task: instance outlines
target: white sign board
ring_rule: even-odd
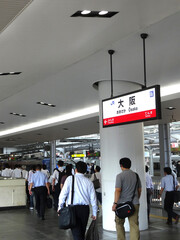
[[[160,119],[161,117],[160,100],[160,87],[161,86],[158,85],[138,91],[115,97],[110,99],[106,99],[102,101],[103,115],[103,127],[107,127],[110,126],[135,122],[145,121],[155,119]]]

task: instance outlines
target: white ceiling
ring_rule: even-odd
[[[110,78],[109,60],[108,49],[114,49],[113,62],[113,73],[114,79],[132,81],[143,84],[142,40],[139,33],[145,32],[149,34],[146,44],[147,62],[147,86],[158,84],[164,87],[180,83],[180,0],[110,0],[34,0],[15,18],[0,29],[4,29],[0,34],[0,72],[22,71],[22,74],[13,76],[0,76],[0,122],[5,122],[0,128],[0,132],[2,131],[70,112],[98,104],[98,92],[91,86],[97,81]],[[50,140],[98,132],[98,112],[97,114],[84,117],[81,121],[74,120],[54,126],[49,126],[11,135],[0,137],[0,146],[11,146],[26,143]],[[109,19],[99,18],[71,18],[70,16],[77,11],[82,9],[120,11],[117,15]],[[180,120],[180,89],[178,94],[163,99],[163,122],[171,120],[172,112],[165,109],[169,104],[176,105],[173,115],[176,120]],[[56,108],[37,105],[38,100],[54,104]],[[7,8],[12,6],[12,2],[23,2],[25,6],[29,1],[9,0]],[[15,112],[25,114],[26,118],[17,117],[8,113]],[[5,1],[0,0],[0,6]]]

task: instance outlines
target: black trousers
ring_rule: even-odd
[[[46,187],[45,186],[41,186],[39,187],[35,187],[34,189],[36,204],[36,208],[37,212],[40,217],[44,217],[45,209],[46,205],[47,191]]]
[[[53,194],[54,203],[54,207],[56,211],[58,208],[58,203],[60,191],[60,185],[59,187],[57,183],[55,186],[55,190]]]
[[[89,213],[90,212],[89,207],[88,205],[75,205],[76,218],[77,222],[76,227],[75,227],[71,229],[73,237],[74,240],[85,240],[85,235],[87,223],[88,223]]]
[[[149,222],[150,208],[151,202],[151,198],[152,192],[150,188],[146,188],[147,196],[147,210],[148,220]]]
[[[174,192],[172,191],[170,192],[166,192],[166,194],[164,202],[164,208],[168,215],[168,223],[172,223],[172,218],[176,219],[177,215],[174,211],[173,213],[174,196]]]

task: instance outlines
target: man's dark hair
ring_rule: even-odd
[[[47,168],[46,164],[43,164],[42,167],[43,170],[46,170]]]
[[[41,170],[41,165],[39,164],[36,165],[36,170]]]
[[[95,168],[97,172],[100,172],[101,168],[99,166],[95,166],[97,167]]]
[[[119,162],[120,166],[122,166],[124,168],[130,169],[131,167],[131,160],[129,158],[125,157],[123,158],[121,158]]]
[[[146,164],[145,169],[145,171],[148,172],[149,168]]]
[[[64,164],[65,163],[61,160],[58,161],[58,166],[62,167]]]
[[[68,164],[66,167],[66,175],[68,176],[72,175],[72,171],[73,165],[72,164]]]
[[[78,172],[84,174],[87,170],[87,166],[85,162],[80,161],[76,163],[76,168]]]
[[[168,175],[172,174],[172,171],[170,167],[165,167],[164,170],[165,174],[166,172],[167,174]]]

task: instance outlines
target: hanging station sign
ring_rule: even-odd
[[[160,92],[160,88],[159,84],[151,87],[142,90],[136,91],[122,95],[107,99],[103,100],[102,105],[103,127],[115,126],[116,125],[127,124],[137,122],[142,122],[150,120],[161,119],[161,109]]]

